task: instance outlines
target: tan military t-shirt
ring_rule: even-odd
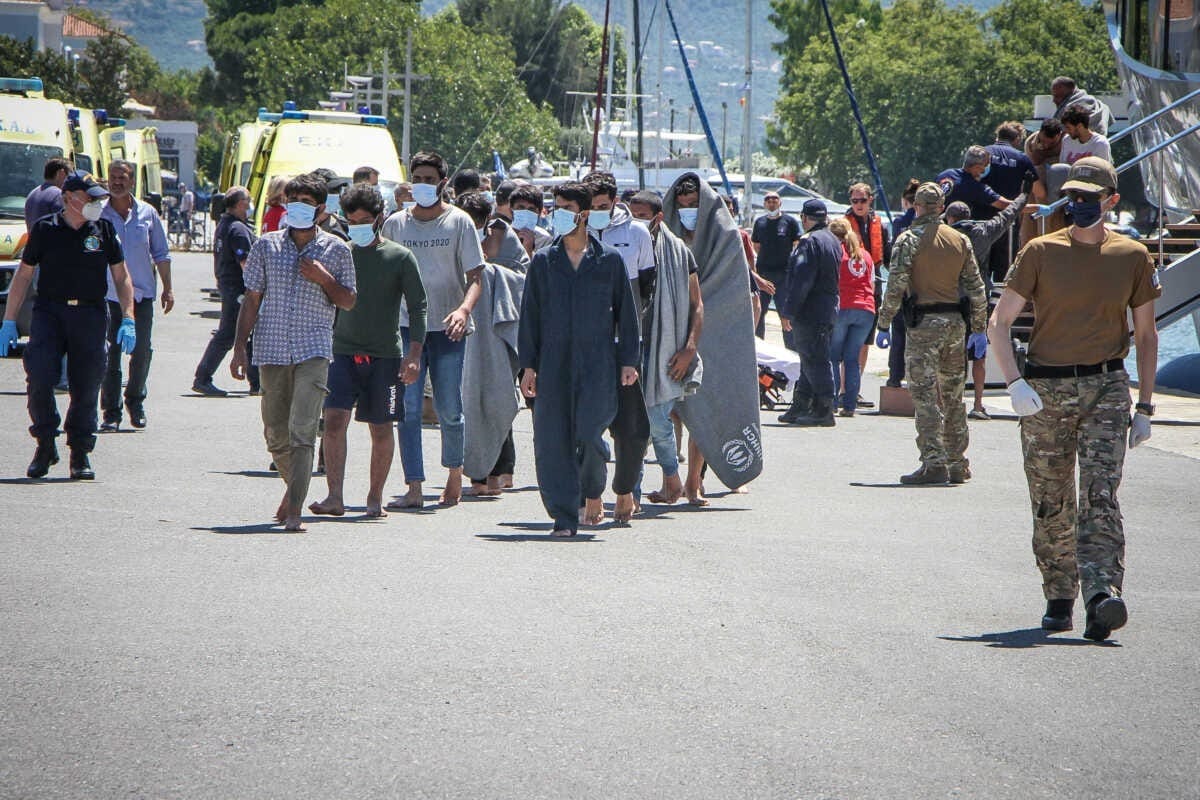
[[[1007,287],[1022,297],[1033,302],[1035,319],[1029,345],[1029,361],[1046,366],[1095,364],[1126,356],[1129,351],[1128,309],[1138,307],[1162,295],[1158,278],[1146,246],[1110,230],[1100,245],[1083,244],[1072,239],[1067,228],[1033,240],[1020,252],[1007,277]]]
[[[913,258],[909,290],[917,299],[918,306],[939,303],[958,303],[960,296],[960,278],[967,260],[974,257],[969,239],[949,225],[938,223],[935,231],[926,227],[919,238],[920,243]]]

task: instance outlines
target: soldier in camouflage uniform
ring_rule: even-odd
[[[963,483],[971,477],[965,453],[968,443],[967,419],[962,398],[965,384],[966,354],[963,346],[966,335],[961,293],[969,299],[972,353],[981,358],[986,346],[987,301],[983,282],[969,239],[939,219],[944,197],[938,184],[924,183],[918,188],[915,200],[916,218],[910,228],[901,234],[894,247],[886,291],[878,319],[877,345],[883,349],[890,345],[888,330],[906,292],[911,298],[915,318],[906,320],[908,327],[905,365],[914,404],[921,467],[900,479],[903,484]]]
[[[1103,228],[1103,214],[1119,202],[1114,166],[1102,159],[1086,156],[1073,164],[1063,188],[1074,225],[1033,240],[1018,254],[989,325],[992,342],[1009,343],[1011,325],[1028,300],[1033,302],[1035,319],[1022,378],[1010,346],[999,345],[997,353],[1021,427],[1022,450],[1033,515],[1033,547],[1048,605],[1041,626],[1052,631],[1071,630],[1074,602],[1082,587],[1087,617],[1084,637],[1103,642],[1128,619],[1122,594],[1124,535],[1117,495],[1127,444],[1132,448],[1149,438],[1157,354],[1154,301],[1161,293],[1155,268],[1144,245]],[[1128,309],[1132,309],[1139,378],[1137,413],[1130,419],[1130,384],[1123,360],[1129,352]],[[1079,473],[1078,499],[1075,486],[1076,465]]]

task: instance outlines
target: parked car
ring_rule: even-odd
[[[801,213],[804,202],[810,199],[818,199],[824,202],[830,215],[843,215],[849,210],[849,206],[837,202],[782,178],[755,175],[752,179],[751,208],[757,211],[764,208],[763,198],[767,191],[774,191],[780,195],[781,209],[786,213],[797,215]],[[728,174],[730,185],[740,204],[744,202],[744,176],[736,174]],[[711,186],[720,193],[724,193],[724,185],[719,176],[714,176],[707,179]]]

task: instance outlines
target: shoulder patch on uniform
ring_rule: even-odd
[[[100,240],[98,236],[94,235],[88,235],[84,241],[84,247],[87,252],[96,252],[100,250]]]
[[[1154,289],[1161,289],[1161,281],[1159,273],[1157,269],[1156,269],[1151,272],[1150,280],[1151,284]]]

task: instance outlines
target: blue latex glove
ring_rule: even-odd
[[[18,338],[18,332],[16,322],[11,320],[5,320],[0,326],[0,357],[7,357],[11,346],[17,342]]]
[[[983,333],[973,333],[968,337],[967,344],[967,351],[971,358],[975,360],[984,358],[986,354],[988,343],[987,335]]]
[[[126,318],[122,320],[116,336],[116,341],[121,349],[122,353],[127,355],[132,353],[136,344],[136,340],[135,323],[133,319]]]
[[[1054,210],[1048,205],[1035,205],[1034,210],[1032,215],[1035,217],[1042,218],[1050,216]]]
[[[876,346],[882,349],[886,349],[890,347],[890,335],[888,331],[882,329],[878,331],[876,339]]]

